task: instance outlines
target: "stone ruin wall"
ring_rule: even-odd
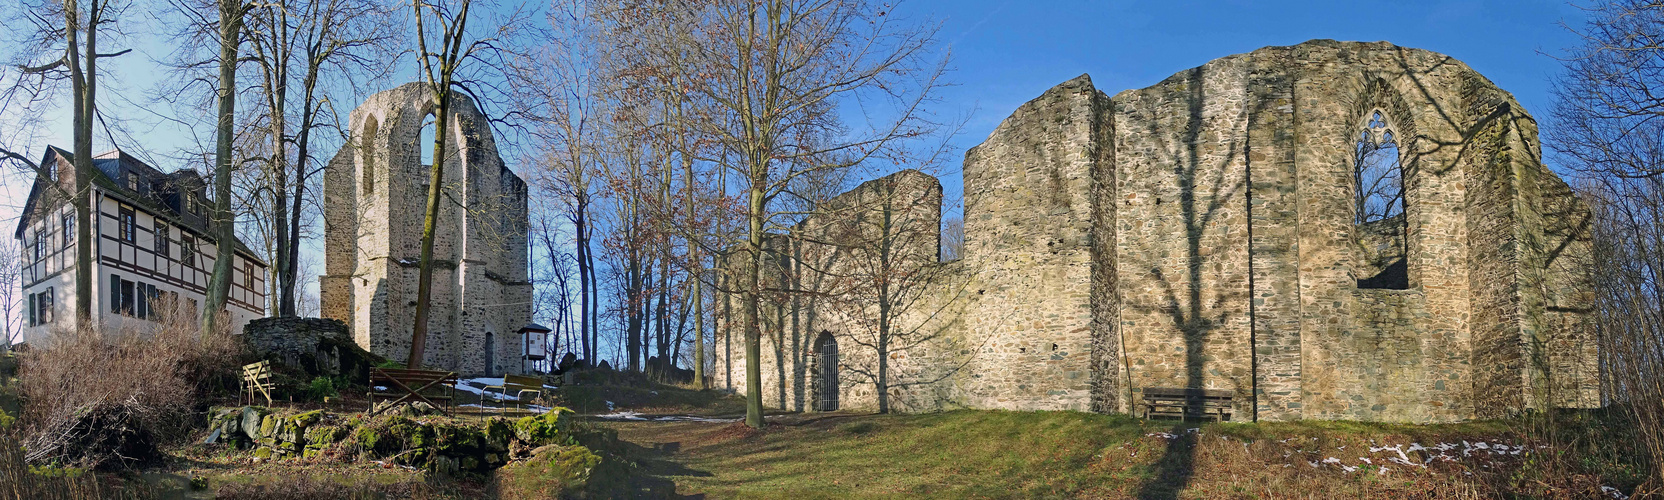
[[[878,404],[872,377],[879,369],[875,278],[887,274],[896,286],[891,302],[897,306],[891,338],[899,345],[890,350],[886,367],[899,386],[890,388],[892,406],[905,412],[939,409],[953,400],[946,381],[967,355],[952,347],[962,338],[959,312],[966,286],[960,262],[938,263],[942,192],[937,179],[912,169],[868,182],[821,205],[816,214],[793,226],[797,239],[776,236],[765,241],[764,287],[778,291],[765,294],[760,303],[762,392],[766,406],[813,411],[823,390],[817,341],[824,332],[837,338],[840,358],[839,398],[842,408],[876,408]],[[717,355],[714,377],[716,385],[745,393],[745,357]],[[744,253],[734,252],[722,264],[730,280],[739,279],[749,267]],[[879,254],[863,251],[877,246],[856,246],[856,242],[890,242],[892,264],[886,265]],[[743,302],[738,296],[727,296],[724,307],[739,329]],[[730,339],[733,352],[743,353],[742,337],[717,339],[719,352]]]
[[[320,278],[321,315],[346,322],[359,346],[392,360],[408,358],[418,284],[420,245],[430,173],[422,161],[421,128],[432,115],[431,92],[424,84],[412,83],[371,96],[350,115],[351,141],[338,152],[326,170],[324,182],[325,210],[326,274]],[[444,185],[448,195],[466,208],[443,202],[436,230],[428,338],[423,359],[426,366],[470,373],[520,371],[520,336],[514,331],[531,321],[531,289],[527,271],[527,186],[498,156],[487,120],[465,95],[455,99]],[[486,332],[492,333],[493,353],[486,353]]]
[[[1144,88],[1107,97],[1084,76],[1059,85],[1019,108],[965,158],[965,255],[954,265],[964,293],[939,295],[959,317],[936,317],[947,333],[931,345],[932,356],[910,358],[916,382],[906,409],[964,408],[1132,412],[1143,387],[1198,387],[1234,391],[1236,419],[1338,419],[1431,422],[1497,417],[1529,407],[1599,405],[1595,347],[1588,324],[1591,289],[1584,272],[1590,247],[1587,209],[1542,162],[1534,120],[1506,93],[1460,62],[1440,54],[1379,43],[1319,41],[1221,58]],[[1402,218],[1357,228],[1352,222],[1352,156],[1357,133],[1373,110],[1383,111],[1398,134],[1406,201]],[[1394,238],[1404,241],[1407,290],[1359,288],[1358,280],[1382,271],[1379,247]],[[776,368],[765,386],[794,386],[803,377]],[[845,407],[871,408],[870,399],[853,386]],[[743,381],[743,360],[715,371]],[[1404,227],[1397,237],[1386,226]]]

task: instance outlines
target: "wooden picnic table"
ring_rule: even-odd
[[[419,401],[424,402],[444,413],[449,414],[450,403],[453,399],[458,377],[456,372],[425,370],[381,368],[374,368],[370,371],[369,382],[370,390],[368,395],[371,407],[369,412],[371,416],[402,404],[412,404]],[[378,399],[392,401],[388,404],[377,409],[375,405]]]

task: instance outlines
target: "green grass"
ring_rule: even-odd
[[[1450,498],[1505,496],[1582,496],[1599,492],[1600,477],[1529,469],[1527,455],[1500,457],[1489,463],[1476,458],[1416,468],[1390,464],[1385,475],[1378,471],[1395,452],[1367,452],[1371,445],[1479,441],[1521,444],[1528,440],[1512,431],[1507,421],[1440,425],[1410,425],[1323,421],[1271,423],[1177,423],[1073,412],[962,411],[913,415],[796,415],[780,417],[779,423],[759,432],[734,424],[639,422],[605,424],[617,430],[621,440],[635,445],[628,457],[640,466],[636,473],[662,493],[673,482],[676,494],[706,494],[715,498],[1253,498],[1265,497]],[[1332,456],[1358,468],[1350,472],[1320,461]],[[1178,433],[1177,439],[1149,435],[1158,432]],[[1411,455],[1418,463],[1432,455],[1419,452]],[[1373,457],[1375,464],[1360,463],[1359,456]]]

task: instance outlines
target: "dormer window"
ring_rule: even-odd
[[[125,176],[127,189],[136,193],[138,190],[138,176],[136,172],[128,171]]]

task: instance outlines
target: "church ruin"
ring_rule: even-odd
[[[424,125],[433,121],[433,93],[425,83],[411,83],[371,96],[350,115],[351,139],[330,162],[324,178],[324,207],[327,274],[320,278],[321,315],[345,322],[356,342],[370,352],[397,361],[409,357],[418,284],[418,261],[430,175],[421,153],[433,144],[421,140]],[[520,373],[528,347],[517,330],[530,322],[532,286],[528,279],[527,188],[523,180],[505,166],[496,149],[487,119],[465,95],[453,95],[451,129],[442,132],[448,148],[439,220],[436,228],[430,314],[423,366],[472,374]],[[541,354],[541,340],[529,350]]]
[[[820,293],[770,294],[762,315],[762,357],[746,360],[739,324],[720,326],[714,375],[718,385],[745,392],[745,363],[761,363],[764,404],[795,409],[876,408],[876,374],[886,373],[889,405],[900,411],[970,408],[1138,413],[1145,388],[1210,389],[1229,393],[1232,420],[1350,419],[1371,421],[1442,422],[1498,417],[1529,409],[1597,406],[1599,377],[1591,321],[1589,210],[1542,161],[1536,122],[1511,95],[1459,61],[1440,54],[1388,44],[1319,40],[1221,58],[1144,88],[1107,96],[1084,75],[1057,86],[1019,108],[965,158],[964,256],[955,262],[936,262],[941,186],[927,175],[909,171],[866,183],[799,225],[796,232],[817,237],[772,241],[768,260],[770,288]],[[891,345],[880,349],[873,303],[839,304],[834,298],[872,281],[861,247],[887,241],[886,262],[911,266],[890,276],[920,276],[904,311],[890,315]],[[900,220],[932,229],[905,242],[871,234],[907,230]],[[730,318],[741,318],[737,297],[727,307]]]

